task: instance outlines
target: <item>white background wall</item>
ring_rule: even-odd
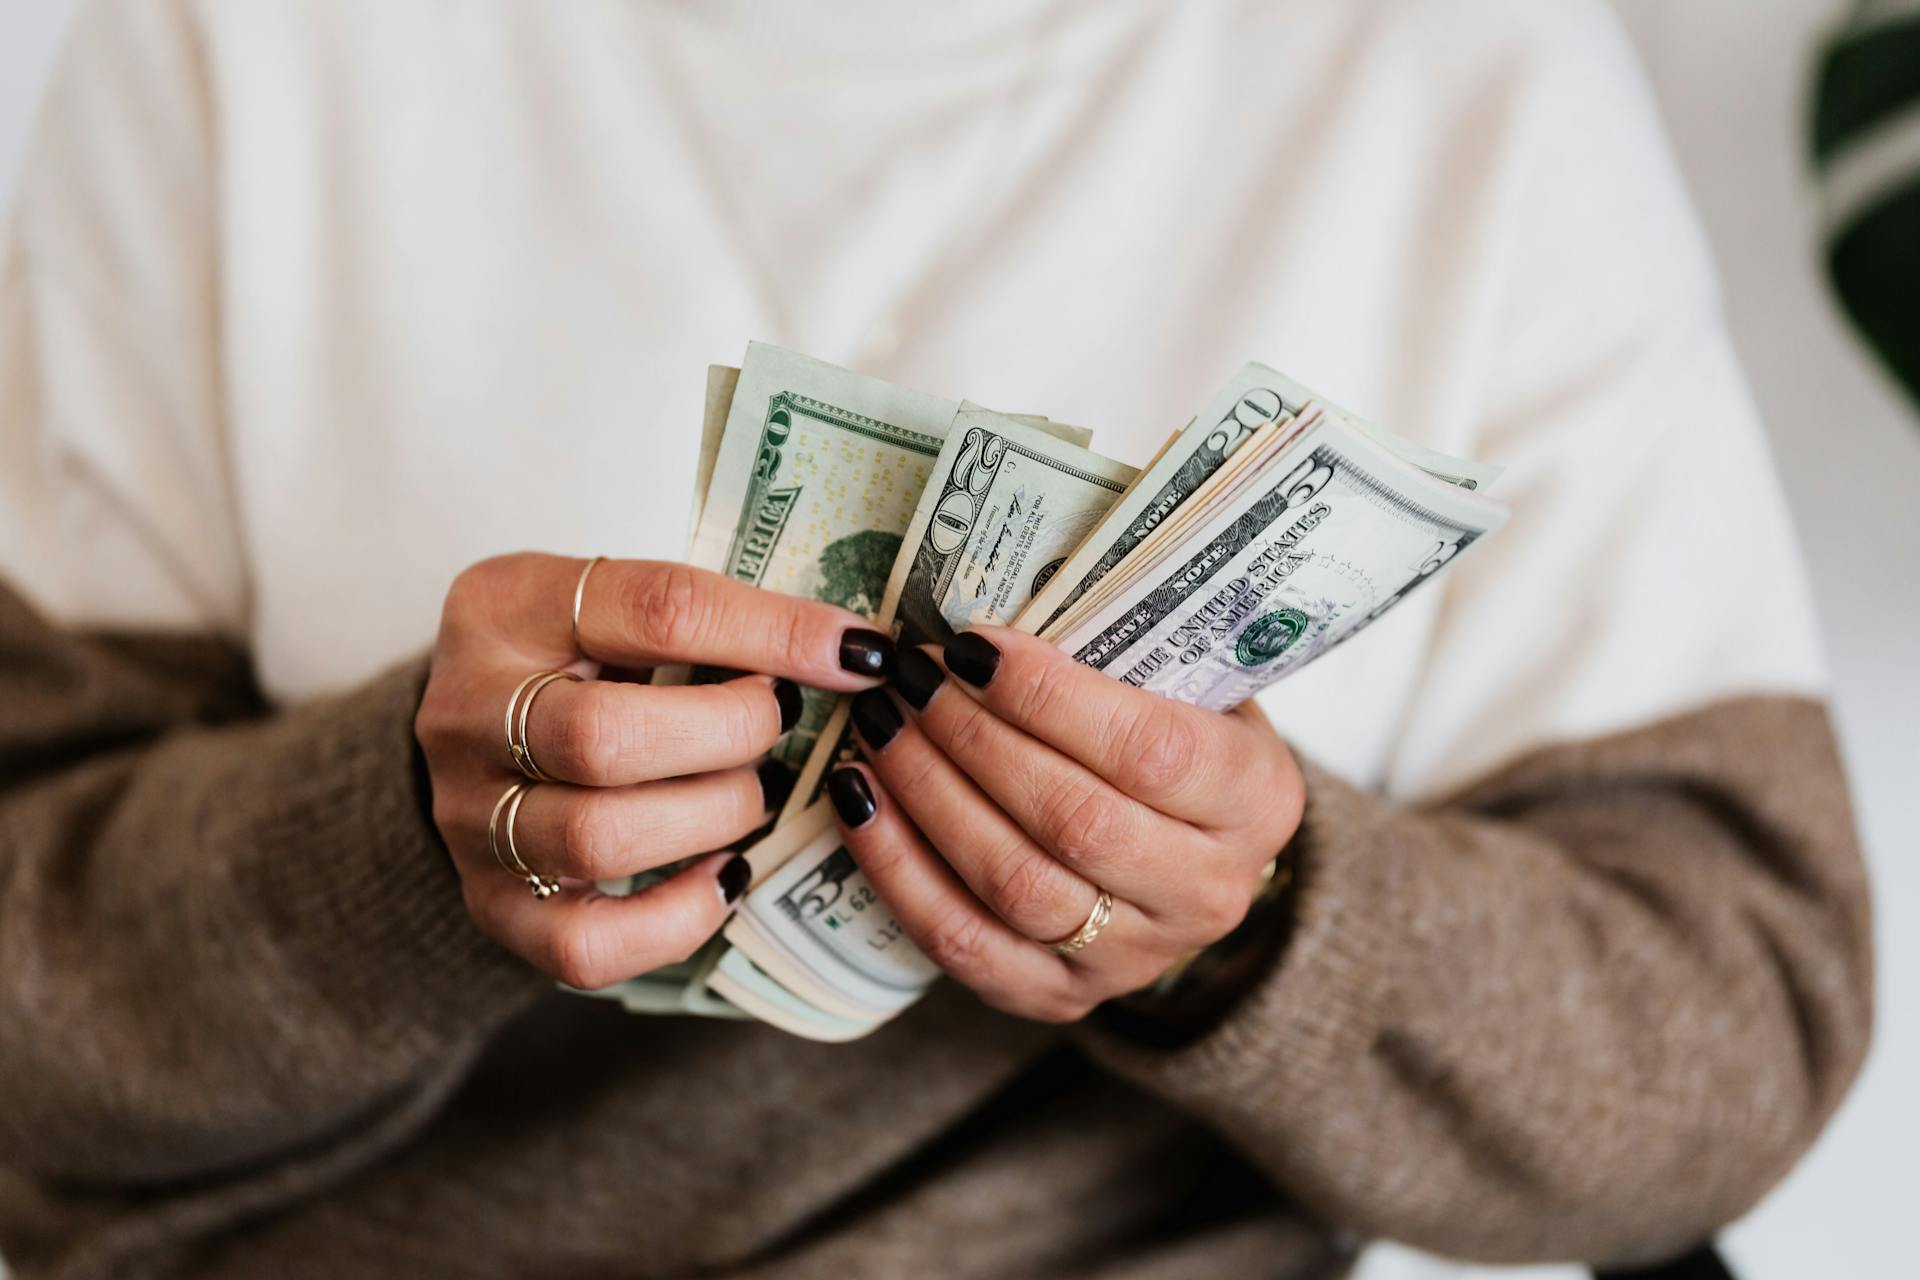
[[[1836,683],[1836,702],[1879,899],[1880,1015],[1877,1043],[1863,1080],[1814,1154],[1763,1207],[1729,1233],[1728,1250],[1748,1280],[1920,1275],[1915,1233],[1910,1229],[1920,1120],[1920,873],[1914,833],[1920,826],[1920,432],[1920,422],[1845,332],[1818,274],[1818,218],[1803,166],[1807,69],[1816,38],[1842,5],[1834,0],[1615,0],[1644,57],[1719,259],[1732,327],[1769,424],[1810,563]],[[0,193],[11,190],[30,116],[73,0],[0,0]],[[1379,1249],[1362,1269],[1365,1280],[1462,1273],[1398,1249]],[[1542,1277],[1575,1274],[1538,1268],[1525,1274]]]

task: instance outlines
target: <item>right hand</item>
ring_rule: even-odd
[[[768,592],[681,564],[609,559],[596,566],[586,584],[576,649],[571,624],[574,591],[584,560],[519,553],[483,561],[460,573],[448,592],[415,732],[431,779],[433,818],[460,874],[466,906],[481,931],[559,981],[588,990],[687,958],[724,922],[746,881],[732,854],[719,853],[630,898],[601,895],[591,881],[627,876],[726,845],[766,822],[783,789],[764,783],[754,764],[791,725],[799,690],[778,688],[786,682],[848,692],[879,684],[859,663],[891,672],[892,647],[859,616],[832,606]],[[557,782],[534,784],[518,810],[514,843],[528,867],[562,881],[562,892],[540,901],[488,851],[488,817],[505,789],[524,778],[509,755],[502,719],[515,687],[529,674],[551,667],[587,678],[551,681],[538,695],[527,722],[527,744],[540,769]],[[593,679],[602,665],[628,671],[676,661],[759,673],[712,685],[665,687]]]

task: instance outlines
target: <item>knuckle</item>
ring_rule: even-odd
[[[661,954],[655,967],[680,964],[690,960],[698,950],[703,939],[695,935],[689,934],[672,938],[663,945]]]
[[[1070,984],[1063,984],[1061,988],[1019,992],[1002,999],[983,997],[987,1002],[1000,1010],[1031,1021],[1055,1025],[1067,1025],[1081,1020],[1091,1011],[1094,1001],[1081,994]]]
[[[760,782],[750,771],[740,770],[738,776],[715,775],[716,791],[650,806],[644,814],[636,813],[624,837],[629,847],[644,841],[653,855],[683,856],[720,849],[756,830],[765,820]]]
[[[784,670],[791,672],[804,671],[817,664],[814,656],[820,648],[810,624],[812,612],[803,601],[781,601],[786,607],[782,608],[770,648],[771,653],[779,655]]]
[[[475,612],[480,603],[491,598],[499,581],[501,567],[498,557],[477,562],[460,571],[451,581],[444,601],[443,614],[449,618],[468,616]]]
[[[1261,798],[1249,811],[1242,823],[1239,842],[1246,847],[1248,858],[1262,862],[1278,853],[1295,835],[1304,816],[1304,806],[1300,798],[1284,785],[1263,785]]]
[[[1146,708],[1134,718],[1124,735],[1121,755],[1130,789],[1145,794],[1161,794],[1178,790],[1195,776],[1201,766],[1203,747],[1198,727],[1173,704],[1157,699],[1154,705]]]
[[[504,945],[505,939],[492,904],[494,900],[472,878],[463,876],[461,886],[462,901],[469,916],[482,934],[495,941]]]
[[[950,756],[972,758],[977,756],[982,746],[982,738],[991,723],[987,709],[969,700],[956,700],[949,703],[958,707],[960,713],[951,723],[947,732],[946,750]]]
[[[1123,839],[1126,822],[1121,805],[1094,785],[1075,790],[1063,790],[1046,821],[1049,847],[1061,861],[1070,865],[1083,865]]]
[[[958,975],[978,975],[982,968],[988,942],[987,921],[973,910],[956,909],[950,912],[930,930],[924,948],[929,958],[944,971]]]
[[[942,763],[938,754],[930,751],[921,753],[910,763],[901,763],[894,759],[883,758],[884,763],[891,766],[893,773],[885,778],[885,784],[894,795],[912,794],[939,784]],[[873,762],[871,766],[879,770],[881,762]]]
[[[1064,659],[1042,662],[1031,668],[1015,695],[1013,710],[1015,722],[1027,725],[1048,722],[1071,694],[1071,686],[1079,670]]]
[[[619,873],[618,864],[622,841],[618,823],[608,807],[596,802],[597,797],[585,795],[570,800],[562,820],[560,856],[567,871],[583,879],[604,879]]]
[[[1034,1002],[1031,995],[1014,991],[1009,991],[977,983],[971,987],[983,1004],[996,1011],[1013,1017],[1031,1020],[1038,1020],[1031,1008]]]
[[[617,766],[625,748],[628,735],[626,722],[608,699],[589,686],[560,720],[556,728],[557,748],[561,762],[569,774],[589,781],[609,776]]]
[[[459,733],[458,700],[448,687],[450,681],[440,678],[436,671],[429,679],[414,718],[414,734],[424,751],[431,755],[442,746],[456,741]]]
[[[656,935],[658,954],[656,963],[648,967],[681,963],[691,958],[703,943],[710,932],[698,911],[689,905],[681,907]]]
[[[493,627],[504,602],[512,598],[524,585],[526,568],[531,557],[523,553],[493,557],[475,562],[459,572],[449,585],[442,609],[443,630],[455,633],[470,630],[486,630]]]
[[[596,989],[617,980],[617,976],[607,972],[597,937],[591,929],[578,927],[562,927],[554,930],[546,943],[546,962],[541,967],[559,981],[569,986],[585,990]]]
[[[620,604],[627,619],[641,639],[643,645],[667,652],[687,652],[696,647],[709,622],[708,600],[698,574],[688,565],[666,562],[650,563],[627,579]]]
[[[1275,770],[1275,784],[1263,789],[1270,797],[1273,824],[1282,844],[1291,839],[1304,820],[1306,799],[1304,781],[1290,751],[1281,745],[1281,755]]]
[[[1210,944],[1228,935],[1244,920],[1251,903],[1251,893],[1238,885],[1219,882],[1202,896],[1193,918],[1204,934],[1202,942]]]
[[[893,838],[875,838],[874,823],[854,834],[845,845],[858,866],[876,883],[890,880],[894,872],[906,862],[910,854],[905,840]]]
[[[413,719],[413,726],[416,738],[425,743],[431,735],[437,731],[443,719],[441,708],[446,696],[440,687],[442,682],[436,678],[437,673],[430,673],[427,683],[423,691]]]
[[[444,840],[461,826],[463,817],[460,806],[436,788],[431,801],[431,816],[436,829]]]
[[[733,694],[732,701],[718,718],[717,732],[721,736],[730,758],[744,761],[761,754],[773,744],[777,729],[777,710],[773,708],[771,699],[754,687],[730,686]]]
[[[1044,858],[1035,851],[1023,848],[1011,851],[996,863],[990,875],[987,895],[989,904],[1001,918],[1009,921],[1045,919],[1058,904],[1059,887]]]
[[[669,815],[649,817],[648,829],[655,838],[669,837],[676,847],[708,851],[718,849],[756,830],[766,821],[765,797],[762,785],[753,769],[743,767],[730,773],[715,776],[718,792],[711,800],[687,806],[673,806]]]
[[[1057,998],[1048,1012],[1047,1021],[1063,1025],[1081,1021],[1089,1015],[1099,1001],[1090,996],[1081,994],[1073,994]]]

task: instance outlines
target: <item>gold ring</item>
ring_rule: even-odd
[[[1094,941],[1111,920],[1113,900],[1109,892],[1102,888],[1085,922],[1073,934],[1047,945],[1049,950],[1058,955],[1069,955],[1082,951]]]
[[[515,823],[520,804],[531,791],[533,783],[517,782],[510,785],[497,801],[489,817],[488,828],[489,847],[498,864],[510,874],[525,880],[536,899],[544,899],[558,892],[562,888],[556,879],[544,876],[528,867],[517,851],[515,836]],[[506,818],[505,842],[501,842],[499,828],[503,810]]]
[[[572,605],[572,637],[575,648],[585,656],[580,641],[580,623],[585,589],[588,577],[593,570],[605,557],[601,556],[594,556],[585,563],[577,580]]]
[[[515,765],[530,780],[538,782],[556,781],[543,772],[533,758],[526,738],[530,709],[539,692],[556,680],[563,679],[578,681],[582,678],[568,671],[544,670],[528,675],[513,691],[506,710],[504,728],[509,755]]]

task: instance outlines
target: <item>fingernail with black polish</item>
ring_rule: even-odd
[[[756,770],[762,791],[766,811],[771,813],[780,810],[792,792],[796,780],[794,774],[785,766],[773,759],[762,760]]]
[[[747,888],[751,878],[751,868],[746,857],[736,855],[717,873],[717,882],[725,904],[730,905],[740,898]]]
[[[863,741],[873,751],[883,750],[893,739],[902,727],[903,722],[900,714],[882,689],[871,689],[856,695],[852,702],[851,717]]]
[[[894,686],[916,710],[923,710],[944,681],[945,673],[938,664],[922,650],[916,647],[900,653],[897,674],[894,679]]]
[[[861,770],[844,766],[831,773],[827,781],[827,789],[833,805],[842,822],[849,828],[860,828],[873,818],[877,810],[877,805]]]
[[[790,680],[782,678],[775,681],[773,688],[780,716],[780,731],[784,735],[797,724],[803,708],[803,699],[799,686]]]
[[[975,686],[983,688],[990,683],[997,671],[1001,658],[1001,651],[984,637],[974,632],[962,632],[946,644],[944,654],[947,667],[953,674]]]
[[[839,661],[843,669],[860,675],[881,678],[891,677],[896,667],[895,645],[888,636],[870,629],[852,628],[843,633],[839,651]]]

